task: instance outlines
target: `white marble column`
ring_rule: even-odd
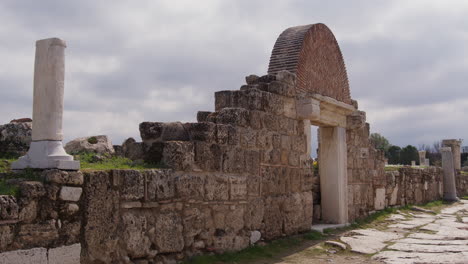
[[[419,151],[419,160],[420,166],[429,166],[429,164],[426,164],[426,151]]]
[[[441,147],[440,151],[442,155],[442,166],[444,175],[443,176],[443,199],[447,201],[458,201],[456,190],[454,163],[453,155],[451,147]]]
[[[64,52],[66,45],[63,40],[56,38],[37,40],[36,46],[34,77],[33,112],[32,135],[32,141],[28,153],[12,164],[12,169],[37,168],[55,168],[69,170],[76,170],[80,168],[79,161],[73,161],[73,157],[67,154],[64,149],[62,144],[63,136],[62,130],[65,62]]]
[[[454,169],[457,170],[461,170],[461,142],[460,140],[452,139],[445,139],[447,140],[442,140],[442,146],[445,147],[449,147],[452,149],[454,164]]]
[[[322,218],[324,222],[332,224],[344,224],[348,222],[347,177],[347,156],[346,133],[346,129],[341,127],[320,127],[319,136],[320,143],[319,152],[319,162],[321,197]]]

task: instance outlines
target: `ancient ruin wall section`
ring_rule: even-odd
[[[340,48],[333,34],[327,26],[323,24],[313,24],[288,28],[280,35],[275,44],[271,55],[268,72],[270,74],[275,74],[282,70],[287,70],[297,75],[297,80],[296,93],[318,94],[330,97],[342,102],[351,104],[351,98],[350,91],[346,69]]]

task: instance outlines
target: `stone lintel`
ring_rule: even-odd
[[[346,127],[346,116],[352,114],[356,109],[354,106],[341,102],[329,97],[316,94],[312,94],[305,98],[297,98],[297,114],[299,119],[310,120],[312,125],[329,127],[333,127],[337,126],[342,127]]]

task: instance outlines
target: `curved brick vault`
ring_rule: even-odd
[[[308,25],[292,27],[287,29],[280,34],[274,46],[271,56],[268,70],[268,74],[275,74],[282,70],[287,70],[296,74],[297,76],[296,92],[299,94],[304,93],[312,93],[327,96],[346,103],[351,104],[351,100],[348,80],[344,61],[338,44],[331,30],[325,25],[320,23]]]

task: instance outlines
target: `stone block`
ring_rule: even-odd
[[[268,90],[271,94],[272,93],[284,96],[290,97],[294,96],[295,92],[294,90],[294,86],[291,85],[287,83],[280,81],[274,81],[268,84]]]
[[[145,215],[136,214],[132,212],[125,212],[122,216],[122,241],[124,245],[126,251],[130,258],[141,258],[146,256],[150,251],[151,243],[150,239],[147,234],[148,233],[149,225]]]
[[[221,147],[217,144],[213,144],[204,142],[194,142],[194,153],[195,151],[194,160],[196,165],[201,169],[205,171],[220,171],[222,166],[221,161],[222,163],[222,151]]]
[[[147,170],[142,172],[147,182],[147,195],[146,199],[150,201],[158,200],[166,200],[171,199],[175,197],[175,184],[174,180],[175,176],[174,172],[171,170]]]
[[[257,140],[257,147],[261,149],[268,149],[272,147],[273,145],[273,136],[271,132],[265,131],[261,131],[258,133]]]
[[[221,124],[230,124],[236,126],[244,127],[248,127],[250,124],[250,114],[248,110],[240,108],[225,108],[221,110],[220,110],[217,116],[216,117],[216,123]]]
[[[269,114],[264,114],[263,116],[263,120],[262,127],[269,131],[273,131],[272,132],[281,130],[280,129],[279,126],[279,117],[275,115]]]
[[[186,174],[180,175],[175,177],[175,186],[176,192],[178,197],[188,199],[202,199],[204,196],[204,188],[205,182],[203,176],[194,174]]]
[[[144,143],[149,144],[160,141],[186,141],[190,140],[189,135],[185,129],[182,123],[178,122],[165,123],[157,122],[144,122],[140,124],[140,134]]]
[[[245,128],[243,129],[238,129],[240,136],[240,142],[242,147],[245,148],[254,148],[256,144],[257,138],[257,131],[249,128]]]
[[[21,182],[19,187],[20,191],[20,196],[23,197],[30,199],[40,198],[46,194],[45,188],[41,182],[33,181],[23,181],[25,182]]]
[[[213,112],[205,111],[198,111],[197,114],[197,122],[207,122],[208,120],[208,116]]]
[[[255,111],[250,111],[250,117],[249,119],[250,123],[249,125],[252,129],[259,130],[263,128],[263,124],[264,112],[253,110]]]
[[[38,210],[37,206],[37,202],[36,200],[32,200],[28,203],[24,205],[23,205],[19,213],[19,220],[24,223],[33,223],[37,216],[37,210]]]
[[[47,253],[47,248],[31,248],[33,249],[21,250],[11,251],[0,253],[0,264],[48,264]]]
[[[49,249],[48,254],[48,264],[80,264],[81,243],[76,244],[54,248]]]
[[[139,128],[141,139],[142,137],[143,142],[147,143],[151,142],[151,143],[157,140],[160,140],[162,135],[163,129],[163,124],[165,123],[157,122],[144,122],[139,124]]]
[[[119,246],[120,238],[116,235],[119,233],[120,209],[119,193],[108,172],[102,171],[95,171],[97,172],[85,173],[85,182],[84,187],[86,195],[83,198],[83,215],[85,223],[83,226],[82,240],[84,241],[82,250],[83,254],[82,262],[85,263],[99,262],[104,263],[117,263],[121,260],[115,258],[119,253]]]
[[[260,196],[261,192],[261,177],[259,173],[255,173],[257,174],[249,175],[248,174],[247,181],[247,193],[249,197],[256,197]]]
[[[250,76],[246,76],[245,79],[246,79],[246,83],[250,85],[255,84],[257,84],[259,80],[260,77],[256,75],[248,75]]]
[[[290,235],[299,232],[303,228],[305,220],[304,209],[305,209],[302,203],[301,195],[298,193],[292,193],[294,194],[287,195],[284,200],[283,211],[283,226],[284,226],[283,230],[285,234]],[[309,210],[313,210],[310,207]]]
[[[60,191],[60,196],[58,197],[62,200],[67,201],[71,201],[75,202],[79,201],[80,198],[82,193],[82,188],[78,187],[73,187],[63,186]]]
[[[0,195],[0,220],[14,220],[18,219],[19,211],[19,207],[17,201],[15,197],[10,195]]]
[[[58,184],[77,185],[82,185],[83,183],[83,176],[82,172],[78,171],[73,171],[67,172],[67,171],[52,169],[54,170],[47,170],[43,171],[42,176],[47,182],[50,182]]]
[[[233,208],[227,212],[225,220],[226,230],[227,233],[237,234],[240,230],[244,228],[245,222],[244,224],[244,219],[245,209],[241,206],[238,205]]]
[[[187,248],[193,245],[195,241],[195,236],[199,235],[203,230],[205,226],[206,218],[210,216],[204,214],[203,210],[196,208],[187,208],[183,211],[183,215],[184,237],[185,247]]]
[[[213,201],[225,201],[229,199],[229,177],[224,175],[207,175],[206,177],[205,192],[205,196],[207,200]]]
[[[223,172],[234,173],[239,173],[244,172],[245,168],[245,159],[244,150],[240,148],[228,148],[222,155],[222,170]]]
[[[231,176],[229,177],[230,187],[230,199],[233,200],[242,200],[246,199],[247,195],[247,181],[245,176]]]
[[[182,251],[184,247],[183,232],[183,228],[182,221],[179,215],[174,213],[163,213],[156,216],[156,221],[154,230],[150,234],[150,238],[152,242],[156,245],[156,250],[160,253],[174,253]]]
[[[227,145],[225,144],[231,145],[235,145],[239,144],[239,138],[238,129],[235,127],[231,125],[217,124],[217,142],[218,144]]]
[[[278,167],[262,166],[261,169],[262,190],[261,190],[263,196],[268,195],[275,195],[284,193],[286,187],[285,183],[288,184],[284,181],[286,177],[282,177],[281,172],[282,174],[282,168]]]
[[[57,229],[55,220],[51,220],[46,223],[40,224],[26,224],[20,225],[18,233],[18,241],[25,247],[43,246],[47,246],[55,240],[59,238],[59,234]]]
[[[376,189],[375,190],[374,207],[375,210],[381,210],[385,208],[385,188],[378,188]]]
[[[212,143],[216,142],[216,124],[209,122],[201,122],[199,123],[186,123],[184,124],[184,128],[188,131],[189,137],[191,141],[201,141],[212,142]]]
[[[141,199],[145,196],[144,191],[145,179],[143,174],[136,170],[112,170],[111,172],[113,177],[117,177],[119,180],[121,198],[128,201]]]
[[[253,150],[247,150],[244,152],[245,156],[245,172],[247,172],[251,174],[252,175],[259,175],[260,167],[260,159],[261,159],[260,155],[261,155],[259,151]]]
[[[284,199],[281,195],[277,197],[267,197],[265,200],[265,205],[264,218],[263,220],[264,224],[262,227],[261,233],[263,234],[265,239],[270,240],[281,236],[283,232],[282,233],[283,221],[283,215],[280,208],[284,207],[283,206]]]
[[[15,236],[14,233],[14,226],[5,225],[1,225],[0,228],[0,252],[5,251],[8,247],[13,241]],[[0,262],[1,264],[1,259]]]
[[[194,160],[194,146],[192,142],[171,141],[164,144],[164,148],[162,154],[162,160],[164,164],[175,170],[191,170],[193,166]]]
[[[257,198],[255,199],[249,200],[248,204],[246,206],[245,218],[244,219],[246,228],[250,230],[259,229],[262,227],[262,223],[264,216],[265,207],[264,203],[263,198]]]
[[[132,138],[129,138],[123,142],[121,151],[121,155],[132,160],[140,160],[144,159],[146,146],[144,143],[140,142],[136,142],[136,140]]]

